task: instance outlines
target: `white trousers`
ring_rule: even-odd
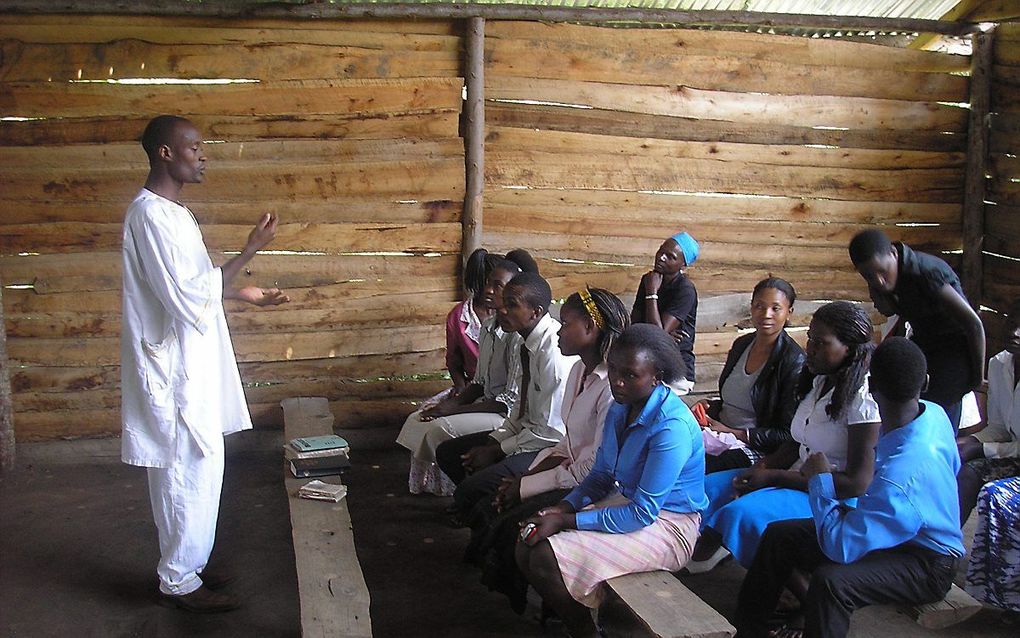
[[[202,584],[199,574],[206,566],[214,543],[224,468],[223,436],[212,439],[216,442],[214,452],[205,457],[184,423],[178,423],[177,455],[169,468],[148,468],[149,493],[154,519],[158,532],[161,557],[157,569],[161,593],[175,595],[186,595],[198,589]]]
[[[435,463],[435,451],[439,444],[451,439],[474,433],[492,431],[501,425],[505,417],[499,414],[482,412],[458,414],[444,417],[439,417],[431,421],[420,421],[420,411],[416,411],[407,417],[396,442],[409,450],[416,459],[428,463]]]

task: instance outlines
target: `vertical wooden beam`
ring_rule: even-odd
[[[465,67],[466,90],[464,140],[465,145],[466,187],[463,215],[462,256],[465,263],[469,255],[480,246],[483,226],[484,150],[485,125],[484,118],[484,18],[474,17],[468,19]]]
[[[993,31],[972,35],[972,70],[970,86],[970,104],[962,227],[963,238],[963,252],[961,280],[968,299],[975,308],[979,307],[982,300],[984,219],[987,157],[988,151],[990,91],[993,50]]]
[[[13,425],[13,416],[9,365],[6,347],[6,333],[3,306],[2,292],[3,288],[2,281],[0,281],[0,473],[5,473],[13,468],[15,457],[15,441]]]

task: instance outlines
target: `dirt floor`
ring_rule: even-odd
[[[157,557],[155,530],[150,517],[144,471],[119,464],[117,440],[61,442],[20,446],[18,469],[0,480],[0,636],[235,636],[284,637],[301,635],[293,553],[279,451],[283,436],[277,431],[257,431],[229,437],[223,506],[213,563],[238,577],[231,590],[245,600],[243,609],[221,615],[199,616],[157,606],[154,567]],[[351,441],[353,468],[346,479],[358,553],[371,595],[373,634],[384,638],[412,636],[491,637],[562,635],[558,628],[542,629],[532,617],[515,615],[500,597],[479,584],[477,571],[459,560],[468,532],[447,527],[443,513],[449,499],[408,495],[406,487],[407,453],[391,443],[396,432],[385,429],[341,432]],[[999,625],[997,611],[985,610],[966,623],[938,632],[926,631],[893,609],[875,609],[855,614],[852,635],[911,637],[1015,636],[1015,629]],[[731,617],[743,570],[731,561],[710,574],[685,578],[683,582],[722,613]]]

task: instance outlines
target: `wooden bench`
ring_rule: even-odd
[[[935,630],[942,629],[964,621],[978,612],[982,607],[980,603],[954,584],[943,600],[933,603],[906,608],[904,611],[923,627]]]
[[[723,616],[692,592],[671,573],[664,571],[656,571],[625,575],[606,581],[610,588],[641,623],[646,632],[642,633],[660,638],[731,638],[736,630]]]
[[[298,583],[302,636],[358,638],[371,636],[370,597],[355,550],[353,531],[346,500],[336,503],[309,500],[296,497],[297,490],[310,480],[293,478],[288,464],[284,464],[285,484],[289,497],[293,542]],[[332,434],[333,417],[325,398],[302,398],[285,399],[281,404],[284,411],[285,441],[296,437]],[[341,483],[339,477],[321,477],[324,482]]]

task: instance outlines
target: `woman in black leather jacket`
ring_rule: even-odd
[[[735,443],[728,437],[717,437],[735,446],[719,454],[706,456],[706,473],[749,466],[790,439],[790,423],[798,404],[796,396],[798,381],[805,359],[804,350],[786,333],[785,326],[792,311],[796,295],[794,287],[783,279],[770,277],[757,283],[752,294],[751,317],[756,332],[738,337],[729,351],[719,382],[721,398],[705,403],[708,420],[707,428],[719,434],[730,434],[741,443]]]

